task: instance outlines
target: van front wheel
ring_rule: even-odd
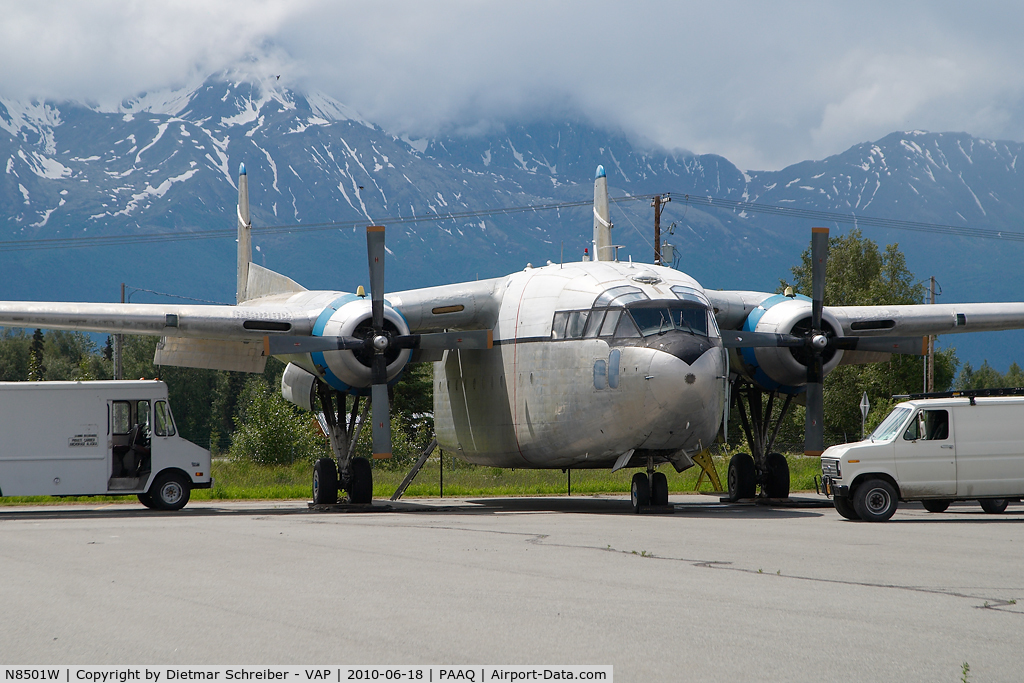
[[[853,494],[854,508],[860,518],[865,521],[874,522],[886,521],[892,517],[898,506],[898,500],[895,489],[891,484],[884,480],[878,479],[872,479],[862,483]]]
[[[978,501],[985,512],[991,514],[1001,514],[1007,509],[1008,503],[1008,499],[983,499]]]
[[[837,497],[833,499],[834,507],[841,516],[848,520],[855,521],[859,521],[860,518],[849,499]]]
[[[150,490],[149,495],[153,502],[156,509],[167,510],[178,510],[186,505],[190,497],[190,484],[184,475],[178,472],[165,472],[158,476]]]

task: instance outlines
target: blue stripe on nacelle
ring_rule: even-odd
[[[755,348],[749,347],[743,347],[738,350],[744,361],[755,368],[753,379],[762,387],[769,390],[774,390],[790,394],[799,394],[806,390],[805,386],[796,387],[780,384],[766,374],[757,361]],[[767,310],[777,304],[794,299],[778,293],[766,299],[753,310],[745,319],[742,330],[751,332],[756,331],[757,325]],[[798,294],[794,298],[804,301],[811,302],[811,298]]]
[[[324,329],[335,312],[344,305],[360,298],[353,294],[345,294],[334,301],[325,308],[317,318],[312,331],[312,336],[323,336]],[[331,386],[337,390],[345,392],[352,391],[351,387],[337,377],[330,369],[324,357],[323,352],[316,352],[309,354],[316,367],[322,369],[325,381]]]

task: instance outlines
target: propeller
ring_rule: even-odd
[[[805,455],[820,455],[824,449],[824,424],[823,370],[825,353],[830,350],[860,351],[920,355],[926,353],[926,337],[875,337],[835,336],[823,327],[823,303],[828,253],[829,228],[812,228],[811,258],[812,262],[812,302],[810,326],[804,335],[722,330],[723,345],[728,348],[753,347],[784,347],[804,349],[806,354],[806,394]]]
[[[391,432],[387,369],[387,353],[393,349],[489,349],[493,347],[493,330],[486,330],[400,335],[393,336],[385,330],[384,275],[385,247],[385,228],[381,226],[367,226],[367,247],[370,284],[371,311],[370,330],[364,337],[342,336],[311,336],[277,335],[264,337],[264,355],[303,354],[342,350],[361,351],[371,355],[371,390],[372,450],[374,458],[387,458],[391,456]]]

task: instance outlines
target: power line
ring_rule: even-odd
[[[699,205],[739,212],[750,212],[810,220],[965,237],[1024,242],[1024,233],[893,219],[731,200],[704,195],[694,195],[682,193],[661,193],[681,196],[684,205]],[[0,241],[0,252],[31,250],[98,247],[209,239],[232,238],[236,236],[236,229],[217,229],[188,232],[163,232],[99,236]],[[589,200],[552,203],[404,217],[383,217],[374,220],[390,225],[408,224],[477,218],[589,206],[593,202]],[[253,232],[262,235],[354,228],[367,224],[366,220],[304,224],[300,223],[269,226],[253,226]],[[625,196],[608,199],[612,203],[651,200],[655,194]]]
[[[236,229],[216,229],[190,232],[172,232],[140,233],[132,235],[117,235],[0,241],[0,252],[13,251],[111,246],[236,237]],[[592,205],[592,200],[530,205],[407,217],[384,217],[373,220],[390,225],[445,221],[553,210]],[[366,219],[349,221],[304,224],[300,223],[269,226],[253,226],[252,233],[264,235],[299,232],[310,232],[354,228],[368,224]],[[645,200],[654,195],[632,195],[609,200],[614,203]]]

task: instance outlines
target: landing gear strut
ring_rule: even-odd
[[[346,416],[346,393],[337,391],[318,380],[317,391],[324,416],[324,424],[335,458],[322,458],[315,463],[313,482],[313,504],[333,504],[338,502],[339,490],[347,492],[347,502],[355,504],[371,504],[373,490],[372,471],[369,461],[364,458],[354,457],[355,445],[369,408],[369,402],[364,402],[360,411],[360,397],[355,395],[350,414]]]
[[[791,405],[793,395],[786,394],[779,417],[773,421],[772,416],[778,391],[764,392],[737,379],[733,386],[732,391],[747,441],[752,451],[750,455],[742,453],[734,455],[730,461],[728,475],[729,501],[755,497],[757,486],[761,487],[761,495],[767,498],[789,498],[790,476],[788,464],[784,456],[772,450],[784,419]],[[763,406],[763,398],[767,394],[767,404]]]

